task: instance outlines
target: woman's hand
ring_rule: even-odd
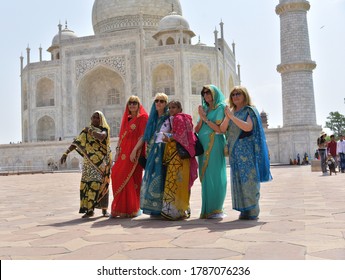
[[[134,163],[135,162],[138,160],[137,155],[137,150],[135,149],[133,149],[130,155],[130,161]]]
[[[89,133],[89,132],[91,128],[89,127],[85,127],[83,130],[83,132],[88,133]]]
[[[232,120],[234,116],[234,112],[228,107],[230,106],[226,106],[224,111],[227,118]]]
[[[67,158],[67,154],[64,153],[61,158],[60,161],[61,164],[64,164],[65,163]]]
[[[198,108],[198,113],[200,117],[201,120],[206,121],[207,119],[206,112],[204,111],[202,106],[200,104]]]

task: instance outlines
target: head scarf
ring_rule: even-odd
[[[166,105],[165,109],[164,107],[164,112],[160,119],[159,117],[158,119],[158,113],[156,109],[155,102],[153,102],[150,112],[149,117],[145,131],[143,139],[146,142],[150,141],[151,137],[152,138],[156,131],[158,122],[160,122],[160,124],[164,124],[163,123],[169,116],[168,110],[168,106]]]
[[[107,130],[107,137],[106,142],[109,143],[110,143],[110,128],[103,113],[100,111],[95,111],[92,115],[96,113],[98,113],[100,117],[100,124],[99,126],[103,128],[106,128]],[[92,126],[92,122],[90,122],[90,126]]]
[[[122,120],[119,137],[120,137],[121,140],[121,137],[125,131],[127,131],[129,125],[129,121],[127,120],[132,117],[128,107],[128,101],[131,101],[133,100],[131,98],[127,101],[125,110],[123,115]],[[139,106],[137,117],[138,118],[142,116],[146,116],[148,115],[146,111],[140,102],[138,102]],[[135,100],[133,101],[138,101],[139,100]]]
[[[211,85],[204,85],[202,90],[201,92],[202,106],[205,111],[208,111],[209,107],[209,106],[204,99],[204,98],[202,95],[203,91],[206,89],[210,90],[213,98],[213,107],[214,109],[218,107],[221,104],[226,104],[225,101],[225,97],[224,95],[219,88],[214,85],[210,84]]]

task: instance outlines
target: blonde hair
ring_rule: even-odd
[[[129,97],[127,101],[127,107],[128,105],[128,104],[131,100],[133,102],[134,101],[138,102],[140,108],[140,106],[141,102],[139,97],[134,95],[133,95]]]
[[[230,108],[236,108],[236,106],[233,101],[232,98],[232,94],[235,93],[239,93],[243,94],[244,98],[244,105],[254,106],[254,105],[251,100],[250,96],[246,87],[242,86],[236,86],[230,91],[229,102]]]
[[[166,101],[167,104],[168,100],[168,96],[164,93],[156,93],[154,100],[157,100],[155,99],[160,98]]]

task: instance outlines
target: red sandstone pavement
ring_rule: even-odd
[[[272,167],[273,182],[262,184],[261,199],[261,215],[258,221],[238,221],[238,212],[231,209],[231,200],[229,187],[225,207],[228,216],[222,220],[200,220],[199,215],[201,202],[200,185],[199,179],[193,187],[191,199],[192,217],[184,221],[154,220],[145,215],[132,219],[110,219],[101,217],[99,209],[93,218],[83,220],[78,212],[78,202],[80,173],[59,173],[0,176],[0,260],[145,260],[149,259],[164,260],[300,260],[345,260],[345,173],[334,176],[321,176],[321,172],[311,172],[310,166]]]

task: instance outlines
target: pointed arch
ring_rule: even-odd
[[[175,44],[175,40],[171,37],[168,37],[166,41],[166,45],[174,45]]]
[[[87,73],[81,80],[78,87],[79,104],[78,109],[79,110],[77,116],[79,117],[78,124],[79,130],[89,123],[90,117],[94,111],[99,110],[103,112],[111,128],[115,126],[114,119],[121,118],[122,107],[125,102],[125,82],[121,75],[112,69],[110,69],[102,65],[99,65]],[[112,130],[110,132],[111,137],[117,136],[116,131]]]
[[[40,107],[53,106],[55,105],[54,90],[54,81],[48,78],[45,77],[40,79],[37,83],[36,88],[36,107]]]
[[[210,72],[207,66],[201,63],[194,65],[191,70],[191,87],[192,87],[191,91],[193,95],[199,95],[203,86],[211,83]]]
[[[175,93],[175,80],[174,69],[170,66],[166,64],[162,64],[158,66],[152,71],[152,96],[153,96],[158,92],[163,92],[168,95],[174,95]]]
[[[36,131],[37,141],[52,141],[56,139],[55,135],[56,133],[55,126],[55,122],[52,118],[48,116],[44,116],[37,121]]]

